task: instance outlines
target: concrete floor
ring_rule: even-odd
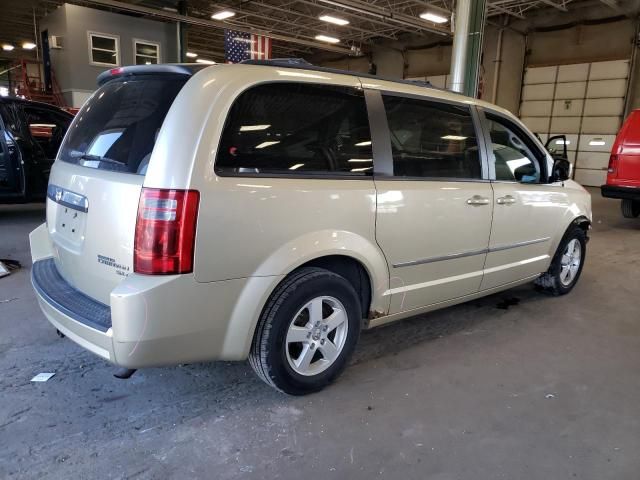
[[[21,260],[26,268],[0,281],[0,478],[25,478],[288,478],[518,479],[639,479],[640,466],[640,268],[640,221],[622,219],[617,201],[603,200],[594,189],[594,228],[583,276],[570,296],[551,298],[527,286],[365,333],[350,367],[335,385],[320,393],[301,398],[283,396],[256,379],[247,363],[202,364],[141,371],[125,382],[112,377],[113,368],[66,339],[60,339],[39,311],[29,284],[28,232],[44,219],[42,206],[0,207],[0,256]],[[30,383],[31,377],[40,372],[57,372],[47,383]],[[513,297],[520,303],[503,310],[498,306]]]

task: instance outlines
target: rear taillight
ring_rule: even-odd
[[[134,249],[134,272],[145,274],[176,274],[193,272],[193,264],[194,246],[199,199],[199,192],[192,190],[176,190],[143,188],[140,198],[136,225]]]
[[[608,173],[611,174],[615,174],[617,170],[618,164],[618,155],[614,154],[611,154],[610,157],[608,165]]]

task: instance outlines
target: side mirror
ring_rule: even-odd
[[[568,142],[565,135],[557,135],[549,138],[544,146],[554,159],[561,158],[568,158],[567,150],[567,146]]]
[[[568,180],[570,177],[571,163],[565,158],[556,158],[553,165],[552,174],[550,179],[552,183],[555,182]]]

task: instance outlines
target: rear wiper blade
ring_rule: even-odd
[[[83,154],[76,157],[82,160],[98,161],[107,163],[116,164],[122,166],[126,165],[125,164],[121,162],[107,157],[103,157],[98,155],[88,154]]]

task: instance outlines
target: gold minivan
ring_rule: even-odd
[[[589,193],[568,177],[568,162],[554,159],[517,118],[499,107],[425,85],[315,67],[293,61],[265,61],[234,65],[157,65],[117,68],[100,75],[98,89],[77,114],[61,146],[49,179],[46,222],[31,233],[32,282],[44,315],[64,336],[124,369],[213,360],[249,360],[258,375],[269,384],[292,395],[320,390],[340,374],[357,344],[359,331],[534,281],[554,294],[568,293],[577,282],[584,262],[591,210]]]

